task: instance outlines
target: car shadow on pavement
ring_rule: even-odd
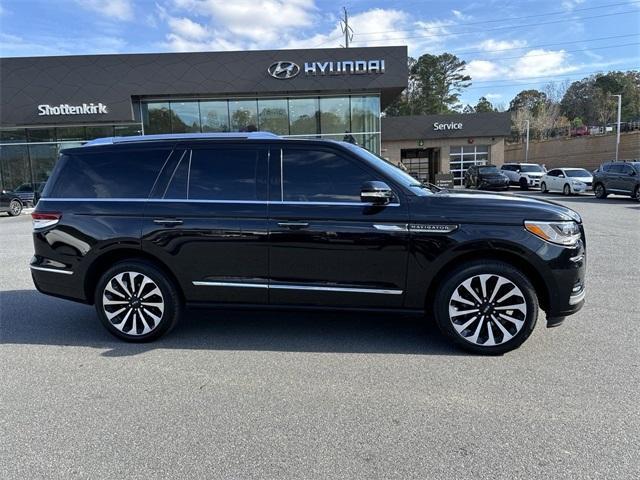
[[[556,195],[546,194],[540,194],[539,199],[555,201],[562,203],[581,203],[604,204],[618,205],[623,204],[636,203],[637,201],[627,196],[618,196],[608,197],[605,199],[598,199],[592,195],[577,195],[565,196],[561,194]],[[531,197],[536,198],[536,195]]]
[[[90,347],[105,350],[101,355],[111,357],[133,356],[156,349],[191,349],[345,353],[373,353],[439,355],[467,355],[447,341],[440,333],[434,323],[416,315],[371,313],[232,310],[187,310],[180,324],[166,336],[152,343],[137,344],[123,342],[113,338],[101,325],[92,307],[43,295],[34,290],[0,291],[0,344],[23,344]]]

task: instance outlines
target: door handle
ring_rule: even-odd
[[[303,229],[308,227],[310,223],[306,222],[278,222],[278,226],[288,228],[293,230],[298,229]]]
[[[153,222],[156,224],[168,226],[174,226],[183,224],[183,220],[179,219],[175,219],[167,218],[164,219],[162,218],[158,219],[154,219]]]

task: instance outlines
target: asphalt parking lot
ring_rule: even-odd
[[[588,237],[587,304],[561,327],[546,330],[542,316],[531,338],[520,349],[501,357],[479,357],[460,352],[447,343],[433,326],[419,318],[371,314],[224,312],[191,313],[169,336],[153,344],[135,345],[117,342],[101,327],[91,307],[43,296],[34,290],[27,265],[32,253],[29,216],[0,219],[0,477],[8,479],[63,478],[119,479],[150,478],[300,479],[563,478],[640,478],[640,204],[622,196],[597,201],[593,196],[567,197],[530,192],[526,194],[557,200],[582,214]]]

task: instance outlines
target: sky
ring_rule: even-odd
[[[352,46],[407,45],[410,56],[451,52],[467,62],[466,71],[472,78],[472,85],[463,92],[462,103],[475,105],[482,95],[497,105],[508,106],[510,100],[522,89],[543,88],[551,81],[558,85],[583,78],[593,73],[620,70],[640,69],[640,0],[408,0],[404,1],[346,0],[339,2],[319,0],[0,0],[0,57],[94,54],[341,47],[345,42],[340,26],[342,7],[347,8],[353,33]]]

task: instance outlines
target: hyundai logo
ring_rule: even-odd
[[[270,75],[275,78],[280,79],[288,79],[297,76],[300,71],[300,67],[295,63],[288,61],[280,61],[272,63],[267,70]]]

